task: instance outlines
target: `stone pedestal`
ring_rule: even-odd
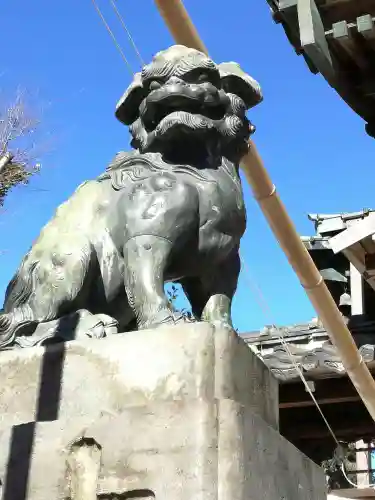
[[[2,500],[78,500],[148,498],[163,500],[322,500],[326,498],[325,481],[322,471],[278,434],[278,384],[268,370],[234,332],[200,323],[125,334],[103,339],[0,353],[0,478],[2,486]]]

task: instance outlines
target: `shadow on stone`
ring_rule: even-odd
[[[104,500],[127,500],[143,498],[144,499],[150,499],[150,500],[155,498],[155,496],[154,492],[148,489],[138,489],[136,490],[132,490],[125,493],[119,494],[112,494],[108,495],[108,494],[99,495],[97,499]]]
[[[30,423],[13,426],[12,431],[9,458],[7,466],[7,471],[4,483],[3,500],[24,500],[27,495],[28,479],[33,446],[35,427],[35,421]]]
[[[40,379],[40,384],[35,421],[19,425],[13,426],[11,437],[9,455],[3,493],[2,500],[24,500],[27,496],[28,482],[34,443],[36,423],[57,420],[59,412],[61,385],[65,355],[65,345],[63,343],[59,344],[46,345],[44,353]]]

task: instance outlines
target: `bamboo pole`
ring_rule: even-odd
[[[358,351],[352,336],[345,323],[322,277],[301,240],[265,168],[254,143],[250,140],[248,153],[242,160],[242,168],[247,180],[252,188],[253,194],[286,256],[298,277],[327,332],[338,351],[347,373],[370,414],[375,422],[375,382],[372,376]],[[181,0],[154,0],[176,43],[200,50],[207,54],[207,50],[200,38]]]

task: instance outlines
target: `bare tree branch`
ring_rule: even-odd
[[[11,104],[0,109],[0,206],[2,206],[9,191],[14,187],[21,184],[27,184],[31,175],[39,171],[40,167],[37,150],[34,138],[35,133],[40,124],[40,120],[36,118],[26,104],[25,99],[25,92],[18,90],[15,99]]]

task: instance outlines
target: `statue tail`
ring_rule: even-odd
[[[26,255],[19,269],[9,284],[6,291],[3,310],[0,314],[0,350],[14,343],[16,336],[23,335],[30,335],[35,329],[38,323],[35,319],[32,310],[29,305],[28,301],[32,293],[34,278],[38,262],[34,262],[30,267],[27,264],[28,255]]]
[[[28,335],[32,334],[36,327],[38,323],[36,320],[26,319],[28,316],[23,308],[19,308],[9,313],[4,313],[0,314],[0,350],[1,350],[13,344],[17,336],[22,335]]]

